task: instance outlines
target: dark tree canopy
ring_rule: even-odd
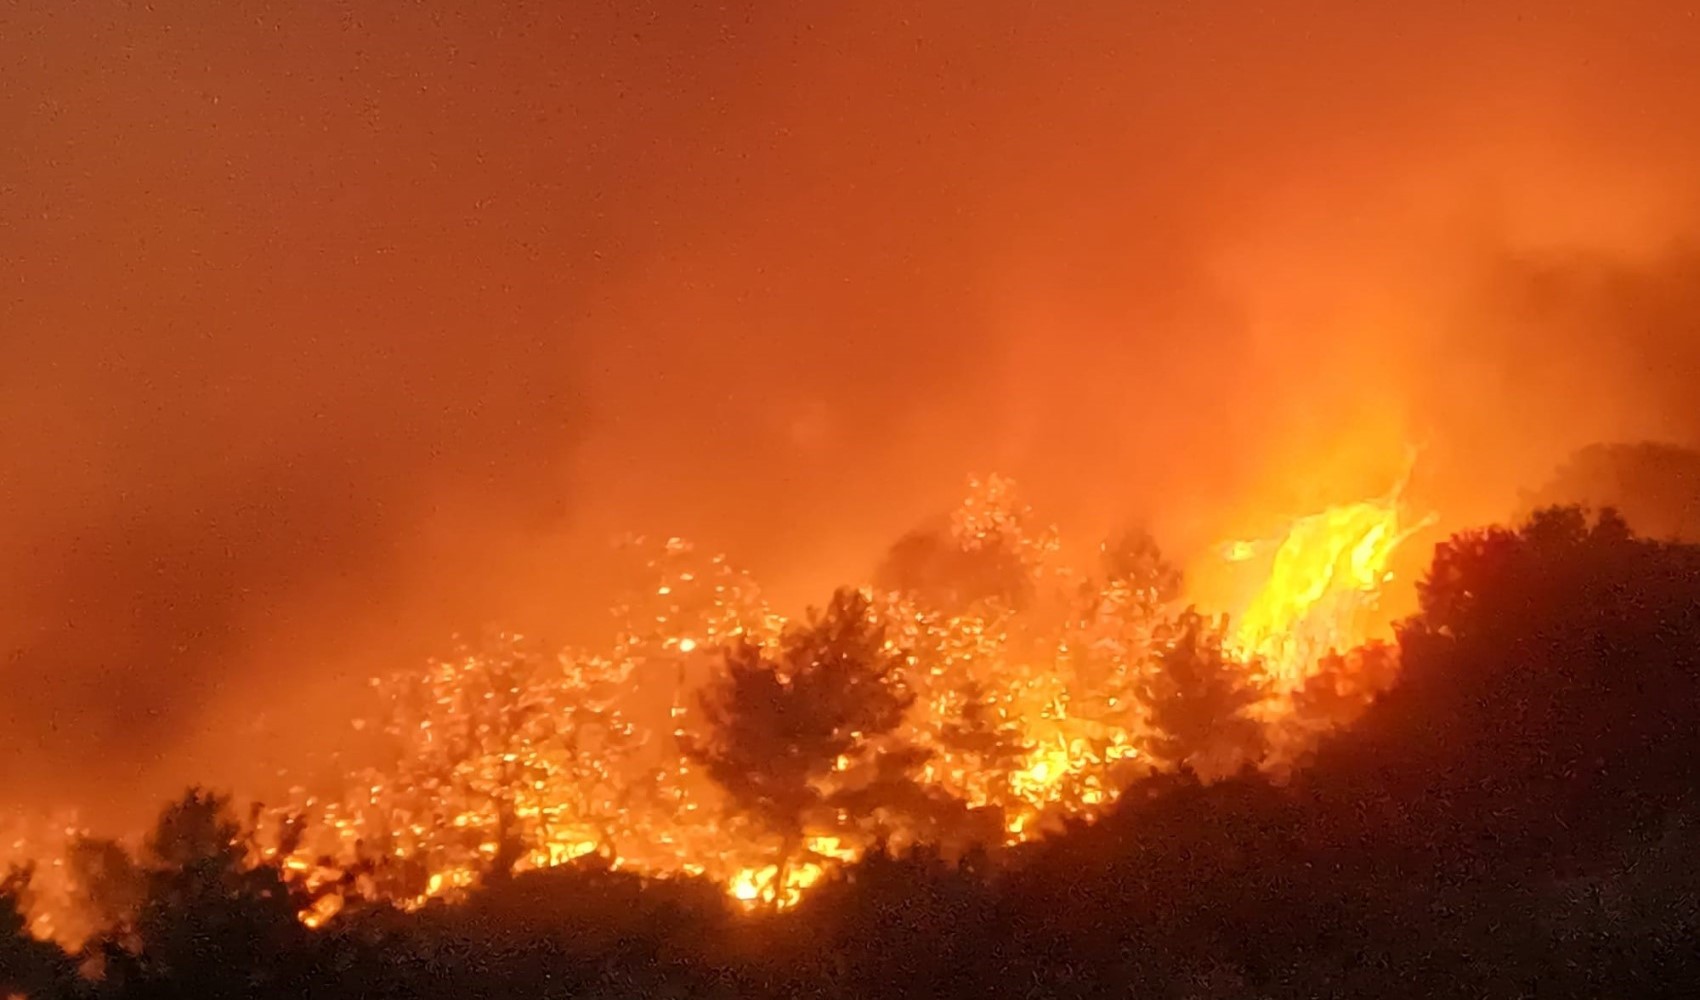
[[[94,927],[103,931],[122,933],[133,925],[145,891],[144,872],[117,841],[101,838],[79,838],[70,845],[67,862],[77,901]]]
[[[911,700],[898,681],[904,654],[886,645],[884,629],[876,623],[866,597],[849,589],[839,591],[824,611],[811,612],[806,623],[787,630],[773,650],[745,642],[725,652],[725,670],[700,697],[708,732],[686,749],[726,791],[734,807],[792,845],[802,836],[805,817],[822,803],[827,793],[820,783],[835,770],[841,757],[853,756],[874,739],[897,728]]]
[[[1091,717],[1129,730],[1138,728],[1159,649],[1172,627],[1181,585],[1181,573],[1164,557],[1150,533],[1135,528],[1101,544],[1099,575],[1080,584],[1066,643],[1065,659],[1072,672],[1070,698]]]
[[[1154,754],[1162,761],[1190,767],[1201,774],[1222,775],[1261,760],[1266,745],[1262,727],[1248,712],[1267,696],[1267,681],[1258,663],[1237,660],[1225,649],[1225,626],[1188,609],[1169,628],[1155,669],[1149,672],[1147,698]]]
[[[1178,568],[1167,560],[1154,538],[1147,530],[1136,528],[1125,531],[1100,546],[1101,569],[1107,581],[1130,589],[1144,605],[1155,608],[1177,601],[1181,593],[1182,576]]]
[[[895,542],[876,571],[875,584],[879,587],[912,595],[927,606],[955,612],[979,603],[992,603],[1011,608],[1024,606],[1032,597],[1027,568],[1013,541],[993,535],[973,547],[964,547],[950,531],[942,528],[913,531]]]
[[[33,871],[28,868],[13,868],[0,875],[0,995],[49,996],[55,991],[68,993],[73,984],[73,969],[68,957],[54,945],[37,939],[31,934],[27,917]]]
[[[1400,682],[1378,698],[1355,727],[1338,739],[1327,769],[1358,774],[1395,794],[1419,796],[1422,810],[1443,810],[1455,829],[1473,829],[1490,816],[1496,841],[1508,850],[1546,850],[1555,824],[1570,824],[1575,839],[1610,812],[1612,825],[1625,822],[1645,804],[1688,792],[1700,754],[1700,548],[1634,538],[1621,518],[1608,510],[1591,521],[1575,507],[1540,510],[1518,531],[1496,528],[1459,535],[1438,548],[1430,575],[1420,586],[1421,611],[1401,631],[1402,667]]]
[[[1398,649],[1383,642],[1375,642],[1344,652],[1332,652],[1320,659],[1314,672],[1293,695],[1293,712],[1295,725],[1313,731],[1324,731],[1349,725],[1358,719],[1378,695],[1392,686],[1398,679]]]
[[[967,758],[979,770],[994,774],[1007,774],[1027,756],[1031,748],[1024,740],[1019,726],[1011,719],[1004,717],[997,702],[988,696],[982,684],[971,680],[962,689],[962,708],[959,717],[944,726],[941,739],[946,746]]]
[[[1549,482],[1526,499],[1527,512],[1558,505],[1581,505],[1596,511],[1611,508],[1619,511],[1636,533],[1648,538],[1700,541],[1700,451],[1664,442],[1595,443],[1572,454]]]
[[[146,841],[140,861],[142,891],[131,931],[116,935],[107,951],[106,976],[144,993],[152,984],[169,982],[186,995],[235,999],[283,987],[303,971],[295,966],[309,941],[296,915],[305,900],[287,884],[278,868],[258,861],[252,833],[231,813],[229,798],[192,788],[182,799],[166,808]]]

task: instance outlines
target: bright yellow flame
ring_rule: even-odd
[[[741,902],[753,904],[760,900],[762,890],[758,880],[758,871],[754,869],[744,869],[733,876],[729,886],[729,891],[733,898]]]
[[[827,864],[853,861],[860,852],[846,846],[841,839],[833,836],[817,836],[807,839],[808,849],[817,860],[798,860],[787,867],[783,885],[779,885],[779,865],[771,864],[744,868],[732,874],[727,883],[727,892],[736,901],[751,909],[764,904],[783,910],[797,904],[806,890],[818,883],[828,872]]]
[[[1056,743],[1037,746],[1029,755],[1024,768],[1010,775],[1010,785],[1017,794],[1027,798],[1030,794],[1041,796],[1071,771],[1076,762],[1071,757],[1070,748],[1059,739]]]
[[[343,909],[344,901],[341,896],[331,894],[320,897],[306,910],[300,914],[301,922],[310,928],[319,928]]]
[[[1333,650],[1347,649],[1366,642],[1364,612],[1374,607],[1390,575],[1388,564],[1399,545],[1432,518],[1402,529],[1397,495],[1385,498],[1336,506],[1295,521],[1275,549],[1267,578],[1243,613],[1234,632],[1235,646],[1243,653],[1261,658],[1278,691],[1289,691],[1301,685],[1318,658]],[[1251,550],[1249,543],[1236,543],[1234,553]]]

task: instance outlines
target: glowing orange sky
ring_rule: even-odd
[[[603,537],[630,527],[691,535],[736,553],[797,602],[867,568],[887,540],[956,497],[966,472],[1000,469],[1024,481],[1036,506],[1082,533],[1137,516],[1180,552],[1349,495],[1385,490],[1413,441],[1428,448],[1414,489],[1455,523],[1498,516],[1575,444],[1615,437],[1696,438],[1690,387],[1700,367],[1700,252],[1693,241],[1700,159],[1700,21],[1672,3],[1278,4],[792,4],[294,5],[236,2],[142,6],[28,1],[0,12],[0,253],[0,799],[68,773],[128,790],[232,773],[228,743],[257,719],[290,743],[298,678],[324,703],[365,674],[439,647],[449,629],[490,620],[568,632],[597,620]]]

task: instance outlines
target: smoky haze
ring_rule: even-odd
[[[264,4],[25,3],[0,12],[0,339],[0,800],[67,796],[122,812],[193,778],[245,782],[346,731],[348,696],[365,676],[443,648],[450,632],[498,622],[569,637],[600,625],[609,536],[629,529],[690,536],[751,566],[789,603],[864,573],[896,534],[953,501],[970,471],[1015,474],[1037,507],[1083,534],[1140,519],[1180,554],[1388,486],[1420,446],[1416,491],[1452,525],[1500,516],[1571,449],[1592,440],[1700,435],[1691,387],[1700,369],[1700,205],[1700,23],[1671,3],[1382,5],[968,4]]]

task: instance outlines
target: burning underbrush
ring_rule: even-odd
[[[748,574],[679,540],[634,544],[648,580],[615,607],[613,636],[600,649],[560,649],[521,635],[490,633],[415,671],[374,681],[376,711],[356,724],[382,731],[390,762],[352,775],[341,788],[300,788],[289,803],[252,810],[243,842],[255,861],[274,863],[300,893],[302,922],[317,927],[352,905],[378,903],[414,909],[507,874],[588,859],[645,875],[706,877],[749,907],[789,907],[833,868],[879,843],[999,851],[1105,809],[1129,781],[1154,769],[1189,768],[1207,780],[1251,766],[1281,769],[1303,754],[1319,732],[1350,718],[1397,672],[1391,648],[1369,642],[1367,619],[1389,579],[1389,558],[1418,526],[1404,518],[1398,495],[1338,506],[1292,522],[1281,537],[1223,547],[1261,581],[1233,622],[1193,611],[1182,579],[1147,536],[1135,532],[1100,546],[1096,566],[1063,565],[1056,530],[1036,521],[1005,479],[979,481],[947,525],[903,538],[868,585],[841,590],[824,608],[794,622],[775,612]],[[116,885],[125,850],[91,838],[70,817],[0,831],[0,860],[38,858],[29,900],[35,933],[73,943],[123,906],[90,887]]]

